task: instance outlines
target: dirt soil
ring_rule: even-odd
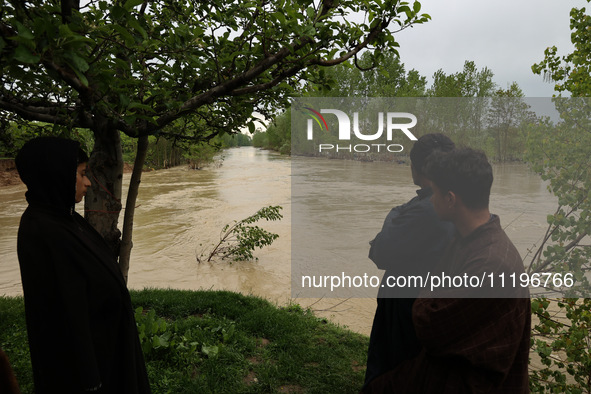
[[[0,187],[7,186],[17,185],[22,183],[18,174],[16,170],[7,170],[3,171],[0,171]]]

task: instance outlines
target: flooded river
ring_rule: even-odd
[[[263,297],[279,305],[296,302],[305,307],[311,306],[317,313],[362,334],[369,334],[375,307],[375,298],[343,299],[325,298],[320,300],[308,298],[291,298],[291,179],[292,159],[250,147],[242,147],[224,151],[222,165],[196,171],[180,167],[143,174],[134,226],[134,245],[130,266],[129,287],[136,289],[147,287],[191,289],[225,289]],[[495,178],[491,200],[491,211],[500,215],[503,226],[523,256],[541,239],[545,231],[546,216],[554,211],[556,202],[538,176],[530,172],[524,164],[494,166]],[[370,190],[372,195],[371,216],[362,222],[366,233],[375,235],[381,227],[384,218],[392,206],[405,202],[414,195],[415,188],[411,183],[409,166],[386,163],[369,163],[335,160],[296,158],[293,164],[322,170],[324,175],[342,180],[343,174],[358,175],[364,182],[363,190],[350,186],[347,208],[355,216],[355,199]],[[232,263],[228,262],[198,263],[195,256],[208,251],[218,239],[223,226],[250,215],[267,205],[281,205],[284,217],[281,221],[258,223],[264,228],[281,236],[270,246],[255,252],[258,261]],[[0,188],[0,295],[14,296],[22,293],[16,250],[16,237],[19,219],[26,206],[23,185]],[[331,216],[331,209],[343,209],[337,204],[327,204],[321,196],[331,194],[331,188],[320,189],[312,187],[311,180],[303,180],[317,197],[309,200],[318,202],[316,208],[326,219]],[[325,221],[336,235],[342,223]],[[365,246],[369,239],[362,239]]]

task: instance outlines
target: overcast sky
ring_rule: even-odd
[[[553,84],[545,82],[542,77],[532,73],[531,66],[543,60],[545,48],[556,45],[560,55],[565,55],[573,49],[570,42],[569,9],[585,7],[588,3],[582,0],[420,0],[423,12],[430,14],[432,18],[429,22],[405,30],[395,35],[401,46],[398,51],[407,70],[415,69],[428,78],[430,84],[433,73],[439,69],[449,74],[461,71],[466,60],[473,60],[478,68],[488,67],[494,74],[494,81],[502,88],[507,88],[513,81],[517,82],[527,97],[551,97],[554,93]]]

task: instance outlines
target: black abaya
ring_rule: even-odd
[[[17,169],[28,188],[27,197],[29,205],[21,219],[18,237],[18,254],[24,294],[27,326],[36,393],[76,393],[96,389],[105,393],[149,393],[150,389],[129,295],[116,259],[101,236],[73,209],[75,196],[78,142],[52,138],[44,138],[30,141],[17,156]]]

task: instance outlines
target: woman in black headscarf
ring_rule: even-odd
[[[87,156],[77,142],[60,138],[44,137],[28,141],[16,157],[16,164],[21,179],[27,186],[26,198],[29,204],[21,219],[18,236],[18,254],[24,294],[27,326],[36,393],[72,393],[93,392],[133,394],[150,392],[145,366],[128,291],[115,257],[101,236],[87,221],[74,211],[74,205],[82,200],[90,183],[86,175]]]

